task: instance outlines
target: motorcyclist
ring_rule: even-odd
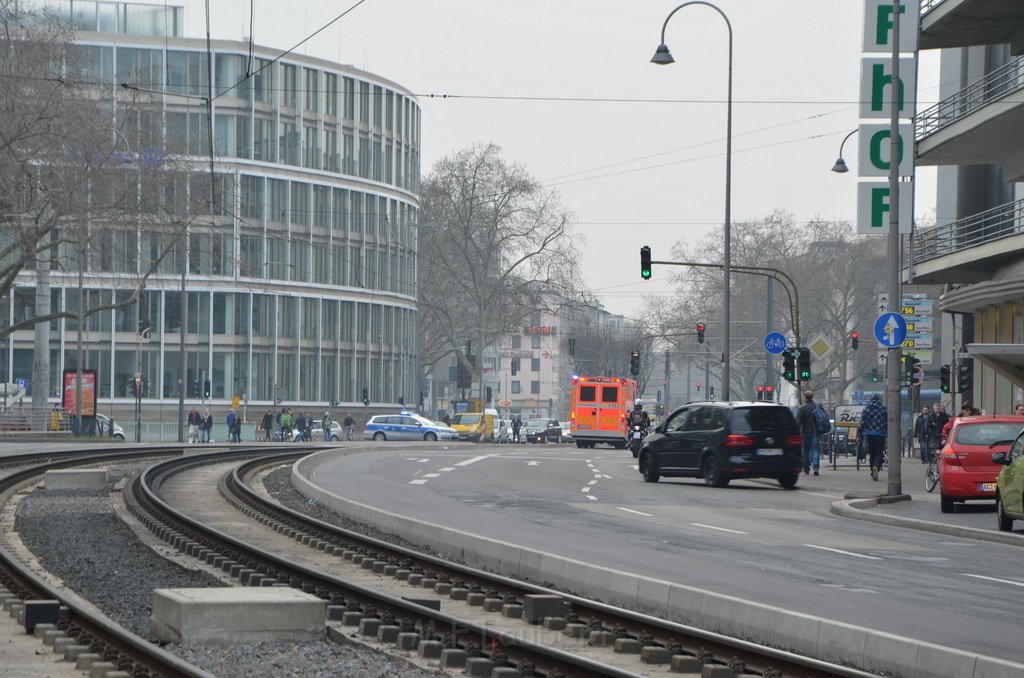
[[[646,431],[650,426],[651,421],[649,415],[643,408],[643,401],[640,397],[635,400],[633,411],[632,409],[628,416],[628,421],[631,426],[639,425],[642,431]]]

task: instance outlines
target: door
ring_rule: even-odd
[[[689,471],[699,472],[704,451],[710,447],[714,450],[715,446],[712,440],[716,433],[721,430],[724,424],[724,411],[723,407],[705,406],[697,407],[688,419],[680,438],[680,467]]]
[[[1021,458],[1024,453],[1024,434],[1015,440],[1009,452],[1010,463],[1001,471],[1004,475],[1003,484],[1003,493],[1001,497],[1005,511],[1016,516],[1024,515],[1024,466],[1024,462]]]
[[[677,470],[682,468],[684,455],[682,447],[684,431],[689,417],[695,408],[683,408],[672,414],[669,419],[665,422],[662,435],[653,439],[649,439],[647,443],[648,447],[654,454],[658,470]]]

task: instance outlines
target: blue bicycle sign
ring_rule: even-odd
[[[771,354],[780,354],[785,351],[787,344],[786,336],[779,332],[771,332],[764,338],[764,345],[767,352]]]

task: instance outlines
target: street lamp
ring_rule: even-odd
[[[726,401],[730,399],[729,391],[730,377],[730,295],[731,259],[731,160],[732,138],[732,83],[733,61],[733,36],[731,24],[724,12],[712,3],[701,0],[693,0],[678,6],[669,13],[662,27],[660,43],[651,62],[660,65],[672,64],[674,60],[665,41],[665,31],[669,21],[676,12],[685,7],[692,5],[705,5],[715,10],[723,19],[727,25],[729,39],[727,115],[725,185],[724,245],[723,256],[723,340],[721,394],[722,399]]]
[[[831,170],[832,172],[841,173],[845,173],[849,171],[844,159],[843,158],[843,148],[846,142],[852,135],[857,133],[860,129],[855,129],[846,135],[841,143],[839,152],[839,156]]]
[[[146,327],[141,329],[137,336],[137,370],[135,374],[135,401],[136,429],[135,442],[141,442],[141,408],[142,386],[143,383],[142,342],[150,340],[151,332],[151,327]]]

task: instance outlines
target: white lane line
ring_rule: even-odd
[[[455,463],[455,466],[466,466],[471,464],[498,455],[492,454],[475,457]]]
[[[706,524],[700,523],[689,523],[693,526],[702,527],[708,529],[743,535],[749,534],[748,532],[730,529]]]
[[[615,507],[622,511],[642,516],[647,517],[653,517],[653,514],[646,513],[624,507]]]
[[[428,458],[424,458],[420,459],[415,460],[419,463],[426,463],[430,462],[430,459]]]
[[[425,479],[415,479],[410,481],[409,484],[425,484],[429,480],[424,478]]]
[[[456,470],[455,467],[445,467],[440,469],[439,470],[439,471],[444,472],[448,472]]]
[[[585,493],[589,493],[592,488],[588,486],[587,487],[583,487],[581,490],[581,492]]]
[[[426,473],[428,474],[424,474],[424,477],[430,479],[428,478],[433,478],[440,477],[440,473]]]
[[[601,477],[605,479],[612,479],[612,476],[605,474],[601,474]]]
[[[597,497],[592,495],[586,495],[589,500],[597,500]]]
[[[827,551],[843,555],[873,560],[883,560],[882,557],[871,556],[823,546],[810,544],[803,544],[804,547]]]
[[[595,480],[588,481],[588,485],[592,486],[593,485],[597,484],[599,481],[598,479],[593,479]]]
[[[1024,587],[1024,582],[1015,581],[1011,580],[987,576],[968,573],[962,573],[963,576],[1005,584],[1008,584],[1020,587]]]

